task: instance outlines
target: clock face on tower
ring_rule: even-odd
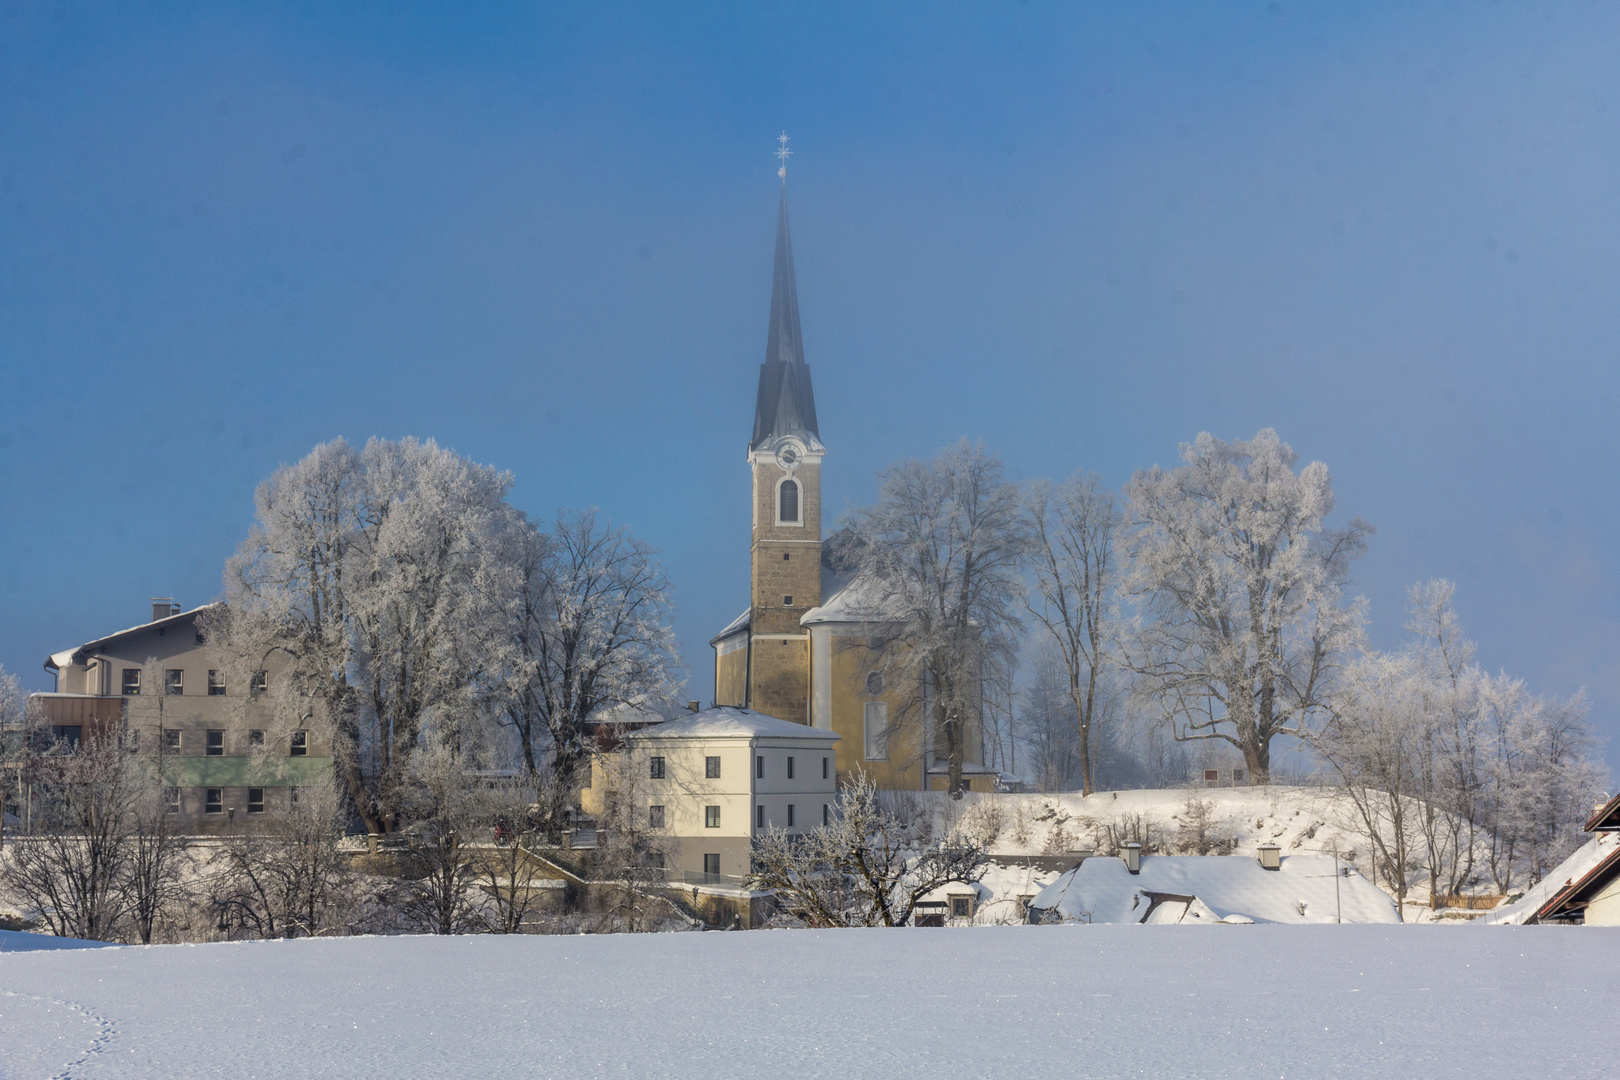
[[[801,462],[801,453],[798,447],[791,443],[786,443],[777,450],[775,460],[780,467],[789,472],[793,471]]]

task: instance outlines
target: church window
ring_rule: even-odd
[[[794,761],[794,756],[787,756],[787,779],[793,779],[795,774]]]
[[[795,804],[788,804],[787,809],[787,826],[791,828],[795,826]]]
[[[887,760],[888,743],[887,722],[887,702],[868,702],[865,706],[865,760],[878,761]]]
[[[881,672],[870,672],[866,677],[865,683],[866,687],[866,691],[868,695],[875,696],[882,694],[883,690],[883,678]]]
[[[783,481],[779,488],[778,520],[783,523],[796,523],[800,522],[799,499],[799,487],[795,480],[789,479]]]
[[[764,778],[764,756],[756,756],[756,778],[760,779]]]
[[[829,778],[829,759],[826,757],[822,757],[822,777],[824,780]]]
[[[756,829],[764,829],[766,824],[765,815],[765,807],[761,804],[756,806]]]

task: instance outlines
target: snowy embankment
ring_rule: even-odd
[[[37,952],[0,956],[0,1075],[13,1080],[49,1077],[463,1077],[1020,1077],[1179,1076],[1281,1078],[1338,1076],[1583,1077],[1612,1074],[1612,1057],[1591,1024],[1620,993],[1620,929],[1230,926],[1213,932],[1168,926],[1046,926],[948,930],[851,930],[570,937],[372,938]]]
[[[1322,871],[1328,893],[1332,892],[1331,867],[1335,851],[1361,875],[1370,868],[1366,839],[1359,836],[1352,808],[1332,788],[1275,786],[1226,788],[1148,789],[1096,793],[1086,798],[1078,793],[969,795],[958,801],[929,795],[939,826],[973,829],[1003,861],[993,865],[980,884],[976,924],[1022,922],[1017,896],[1032,896],[1059,880],[1062,870],[1017,866],[1018,857],[1090,850],[1112,852],[1115,839],[1141,839],[1149,851],[1212,851],[1253,857],[1262,843],[1276,844],[1285,856],[1326,855],[1330,869]],[[1324,901],[1313,905],[1326,919],[1309,918],[1296,921],[1332,921],[1333,914]],[[1202,821],[1189,814],[1189,798],[1204,805]]]

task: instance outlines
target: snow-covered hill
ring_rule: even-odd
[[[1175,926],[1031,926],[962,932],[902,929],[553,937],[371,938],[0,954],[0,1074],[10,1080],[43,1078],[392,1077],[874,1077],[1282,1077],[1465,1076],[1470,1079],[1612,1075],[1612,1054],[1592,1022],[1620,992],[1620,929],[1257,926],[1191,930]]]

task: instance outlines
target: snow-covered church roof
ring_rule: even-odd
[[[1399,921],[1393,900],[1358,873],[1335,874],[1335,861],[1331,856],[1297,855],[1283,857],[1280,870],[1265,870],[1253,856],[1142,856],[1139,875],[1131,875],[1120,858],[1090,857],[1041,891],[1030,904],[1047,919],[1099,923],[1183,922],[1253,922],[1298,924],[1343,923],[1393,923]]]
[[[841,737],[833,731],[784,720],[753,710],[727,706],[720,706],[684,715],[627,735],[628,740],[684,738],[780,738],[825,741],[836,740]]]

